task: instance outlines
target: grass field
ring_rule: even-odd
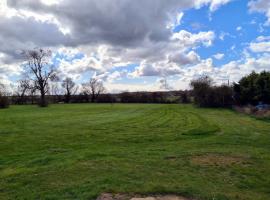
[[[203,109],[195,108],[190,105],[118,104],[74,104],[72,105],[52,105],[48,108],[39,108],[35,106],[13,106],[8,109],[0,110],[0,199],[94,199],[102,192],[147,194],[166,193],[180,194],[187,197],[194,197],[200,200],[221,200],[225,199],[258,200],[270,200],[270,122],[260,120],[223,109]]]

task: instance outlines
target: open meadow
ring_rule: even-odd
[[[20,199],[95,199],[103,192],[143,194],[179,194],[183,196],[200,200],[270,200],[270,121],[257,119],[226,109],[210,109],[196,108],[191,105],[139,104],[65,104],[61,105],[51,105],[47,108],[40,108],[36,106],[12,106],[8,109],[0,110],[0,200]]]

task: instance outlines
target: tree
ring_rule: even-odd
[[[21,80],[19,80],[18,83],[18,85],[16,93],[17,98],[18,96],[17,103],[21,104],[25,103],[26,100],[25,97],[26,96],[28,91],[31,91],[31,87],[33,87],[30,82],[30,80],[24,79]]]
[[[208,76],[203,76],[197,79],[193,80],[192,80],[190,84],[193,89],[192,90],[193,95],[195,104],[202,107],[210,105],[209,104],[209,97],[211,92],[210,91],[213,83],[212,79]]]
[[[37,90],[35,86],[36,85],[31,85],[30,90],[31,104],[34,104],[36,97]]]
[[[82,84],[82,89],[83,93],[91,97],[91,102],[95,102],[100,94],[105,92],[105,89],[102,82],[99,80],[95,78],[91,78],[89,81],[89,82]]]
[[[186,103],[190,103],[189,94],[189,92],[185,90],[186,91],[181,91],[180,96],[180,102],[184,104]]]
[[[71,96],[75,94],[77,92],[78,86],[77,88],[75,82],[70,78],[68,77],[63,80],[61,85],[65,91],[65,102],[68,103],[70,102]]]
[[[213,107],[228,107],[232,105],[233,105],[234,101],[233,100],[233,90],[231,86],[226,85],[223,85],[219,86],[214,86],[212,89],[213,96],[212,100],[210,100],[212,108]]]
[[[34,82],[35,88],[39,91],[40,95],[40,100],[39,105],[42,107],[46,107],[47,105],[46,99],[45,95],[46,95],[49,89],[49,80],[55,80],[57,77],[55,68],[50,64],[51,52],[50,50],[36,49],[32,50],[29,50],[22,53],[26,56],[27,62],[25,66],[28,77]]]
[[[9,100],[7,96],[7,92],[5,86],[5,85],[0,83],[0,108],[8,108],[10,103]]]
[[[270,104],[270,72],[268,72],[264,71],[260,73],[257,73],[253,71],[252,73],[240,79],[239,83],[234,83],[234,96],[237,101],[241,104],[257,104],[260,102],[266,103]]]
[[[62,94],[63,94],[61,89],[61,85],[59,85],[59,82],[50,82],[50,89],[51,101],[54,101],[52,102],[57,103],[63,101],[62,98]]]
[[[196,104],[201,107],[228,107],[232,105],[233,104],[233,100],[232,95],[233,97],[233,91],[231,87],[227,85],[215,86],[211,78],[207,76],[203,76],[193,81],[192,80],[191,85],[193,88],[192,92],[193,94],[195,104]]]
[[[270,104],[270,72],[269,72],[264,71],[259,74],[257,79],[256,82],[256,89],[258,90],[257,95],[257,97],[258,101],[259,101]]]

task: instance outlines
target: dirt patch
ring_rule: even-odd
[[[108,193],[104,193],[100,195],[97,199],[98,200],[126,200],[132,198],[128,195],[124,194],[114,194]]]
[[[248,164],[248,160],[246,157],[236,156],[227,155],[211,154],[207,154],[205,155],[201,155],[195,156],[191,158],[191,162],[194,164],[204,166],[225,166],[240,165],[244,165]]]
[[[262,118],[262,119],[266,118],[266,119],[270,118],[270,108],[259,109],[254,106],[249,105],[247,106],[242,107],[236,106],[234,106],[234,110],[240,113],[246,114],[254,116],[258,118]]]
[[[187,198],[175,195],[159,195],[147,196],[135,195],[119,194],[103,193],[96,199],[99,200],[193,200]]]
[[[192,200],[184,197],[173,195],[165,195],[163,196],[149,197],[133,198],[130,200]]]
[[[174,161],[178,159],[178,157],[176,156],[167,156],[163,158],[166,160],[170,160]]]

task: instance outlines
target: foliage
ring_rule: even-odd
[[[8,108],[10,103],[9,99],[7,99],[9,98],[0,94],[0,107],[1,109],[6,108]]]
[[[199,106],[202,107],[226,107],[231,106],[233,103],[232,97],[233,95],[232,87],[224,85],[218,86],[214,86],[213,82],[211,78],[207,76],[203,76],[199,78],[192,81],[191,80],[192,92],[194,99],[194,103]]]
[[[270,104],[270,72],[268,72],[264,71],[260,73],[257,73],[253,71],[252,73],[242,78],[238,83],[234,83],[234,88],[235,98],[239,104],[251,104],[255,105],[261,102],[265,103]]]
[[[0,107],[1,109],[6,108],[8,108],[10,103],[9,98],[8,99],[7,94],[5,89],[5,85],[0,83]]]
[[[125,103],[170,103],[169,96],[169,92],[124,92],[119,95],[120,101],[120,102]]]
[[[180,102],[186,104],[186,103],[190,103],[191,102],[190,97],[190,92],[186,90],[184,91],[180,91]]]

